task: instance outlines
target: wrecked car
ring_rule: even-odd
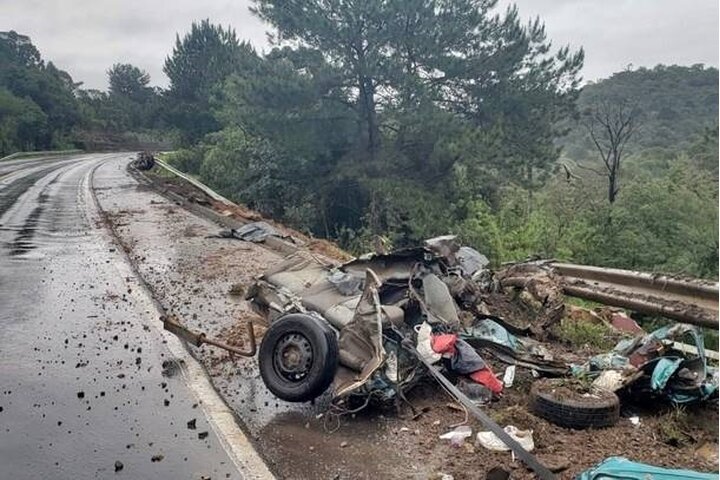
[[[356,396],[381,400],[394,400],[423,378],[424,369],[410,348],[437,363],[443,356],[448,370],[477,382],[496,394],[502,392],[502,384],[479,355],[477,350],[485,350],[509,363],[523,365],[552,374],[568,373],[568,365],[555,360],[538,342],[513,335],[511,331],[523,332],[528,328],[507,324],[503,319],[487,313],[481,302],[482,293],[499,288],[488,269],[488,259],[472,248],[460,246],[453,235],[427,240],[423,247],[400,250],[385,254],[369,254],[338,266],[305,252],[298,252],[262,276],[248,291],[247,298],[258,312],[268,319],[270,326],[260,346],[258,359],[261,375],[267,387],[278,397],[288,401],[302,402],[314,399],[330,388],[333,399]]]

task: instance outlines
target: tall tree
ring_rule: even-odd
[[[555,55],[550,54],[550,44],[546,41],[544,27],[537,21],[523,27],[514,8],[502,15],[494,14],[498,0],[408,0],[393,2],[378,0],[309,0],[294,2],[275,0],[254,0],[252,11],[276,27],[275,43],[298,42],[322,52],[332,64],[342,72],[344,84],[354,99],[359,123],[362,127],[364,144],[372,159],[380,146],[383,128],[387,127],[402,137],[405,127],[400,117],[411,113],[410,128],[416,130],[418,117],[413,113],[422,110],[428,113],[435,107],[460,113],[485,128],[510,113],[522,119],[521,105],[534,115],[532,128],[552,124],[562,115],[555,106],[562,100],[564,110],[571,104],[583,58],[582,50],[574,54],[563,48]],[[520,98],[508,109],[495,100],[493,108],[486,108],[494,95],[508,93]],[[529,151],[541,137],[537,135],[531,139],[525,138]],[[540,120],[538,112],[546,114]],[[549,157],[556,158],[555,151]]]
[[[115,63],[107,72],[109,84],[109,91],[111,95],[123,96],[134,101],[141,102],[146,100],[152,93],[152,89],[149,85],[150,81],[150,75],[145,71],[137,67],[130,64]]]
[[[164,71],[170,80],[170,85],[167,95],[167,107],[171,123],[180,128],[186,142],[191,143],[197,140],[207,133],[217,130],[219,126],[211,111],[210,100],[214,90],[232,73],[237,71],[243,63],[243,58],[255,56],[255,52],[249,44],[239,42],[234,30],[213,24],[207,19],[197,23],[193,23],[190,31],[181,39],[178,34],[173,52],[165,61]]]

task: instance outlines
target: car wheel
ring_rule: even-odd
[[[338,365],[338,344],[334,331],[324,325],[321,319],[305,314],[289,314],[273,322],[265,334],[260,346],[258,359],[261,376],[268,389],[279,398],[291,402],[306,402],[319,396],[332,384]]]
[[[599,391],[588,394],[578,394],[564,387],[562,379],[557,380],[541,380],[534,383],[530,392],[530,409],[536,415],[560,426],[569,428],[582,429],[590,427],[606,427],[614,425],[618,421],[620,408],[618,396],[614,393],[606,391]]]

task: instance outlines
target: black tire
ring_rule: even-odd
[[[331,385],[337,371],[339,354],[337,338],[333,330],[316,317],[304,314],[289,314],[273,322],[267,331],[260,345],[258,361],[261,376],[267,388],[280,399],[291,402],[307,402],[319,396]]]
[[[579,399],[556,394],[555,388],[563,383],[563,379],[555,379],[551,380],[541,380],[534,383],[530,392],[530,409],[536,415],[562,427],[580,429],[592,427],[597,428],[613,426],[619,420],[620,404],[617,395],[611,392],[597,392],[598,398],[590,397]]]

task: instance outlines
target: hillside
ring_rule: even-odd
[[[609,78],[584,86],[578,100],[578,110],[582,112],[597,102],[614,102],[627,101],[638,109],[641,127],[637,134],[628,145],[627,153],[638,153],[643,150],[660,148],[676,151],[685,150],[696,141],[706,128],[716,126],[718,115],[718,69],[701,65],[685,66],[672,66],[658,65],[652,69],[642,68],[615,73]],[[595,159],[596,153],[582,125],[578,121],[563,142],[566,157],[578,160]]]

